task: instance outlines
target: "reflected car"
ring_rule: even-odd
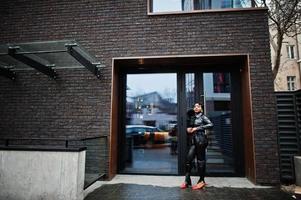
[[[126,136],[129,137],[133,137],[134,139],[134,145],[145,144],[148,142],[157,143],[164,143],[168,141],[169,137],[169,136],[168,132],[162,130],[156,127],[143,125],[127,125],[126,128]]]

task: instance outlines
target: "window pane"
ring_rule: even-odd
[[[152,11],[154,12],[158,12],[175,11],[182,11],[182,0],[152,0]]]
[[[185,74],[185,88],[186,88],[185,90],[186,94],[187,110],[193,107],[193,106],[195,102],[195,78],[194,73],[189,73]]]
[[[251,0],[211,0],[211,7],[212,9],[229,8],[244,8],[251,7]]]
[[[120,171],[124,173],[161,174],[178,174],[178,163],[177,114],[177,76],[175,73],[157,74],[127,74],[126,81],[127,88],[126,93],[126,124],[125,129],[122,134],[123,141],[122,150],[122,155],[120,159]]]
[[[251,7],[251,1],[253,0],[151,0],[152,4],[151,3],[152,12],[160,12],[181,11],[185,11],[200,10],[211,9],[242,8],[246,8]]]
[[[186,11],[193,10],[194,6],[194,4],[193,0],[183,0],[183,7],[184,11]]]
[[[296,77],[294,76],[287,76],[287,83],[288,91],[294,91],[295,89],[295,83]]]
[[[194,4],[194,8],[195,10],[206,9],[210,9],[211,7],[211,1],[209,0],[195,0]]]
[[[220,172],[229,173],[233,173],[235,169],[234,155],[235,153],[233,148],[234,144],[232,132],[231,94],[231,85],[230,81],[231,77],[230,73],[217,72],[217,73],[203,73],[204,97],[204,108],[206,114],[212,122],[213,122],[214,126],[212,130],[208,130],[209,143],[206,154],[207,158],[207,171],[210,173]],[[217,87],[220,92],[216,92]],[[222,91],[224,93],[219,93]]]
[[[233,6],[233,1],[231,0],[222,0],[221,2],[222,8],[232,8]]]
[[[229,93],[230,91],[230,74],[228,73],[213,73],[214,89],[214,93]]]
[[[296,58],[294,56],[294,46],[292,45],[288,45],[287,48],[287,52],[288,58],[292,59]]]
[[[294,59],[294,46],[291,46],[291,58]]]

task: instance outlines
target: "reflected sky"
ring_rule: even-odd
[[[127,95],[128,97],[132,97],[135,96],[149,93],[157,91],[163,98],[170,98],[174,100],[172,101],[176,101],[177,90],[176,75],[175,73],[167,73],[165,74],[131,74],[127,75],[127,88],[128,86]]]
[[[127,74],[127,86],[128,88],[127,93],[127,97],[132,97],[149,93],[154,92],[158,92],[163,98],[167,98],[172,99],[172,102],[176,102],[177,96],[177,85],[176,81],[177,77],[175,73],[163,73],[159,74]],[[213,85],[213,77],[212,73],[204,73],[204,90],[206,98],[210,98],[229,99],[230,97],[230,93],[214,93]]]
[[[181,11],[182,9],[182,0],[153,0],[153,12],[157,12],[172,11]]]

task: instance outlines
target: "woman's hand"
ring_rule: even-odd
[[[192,132],[196,132],[197,130],[196,126],[195,128],[192,128]]]
[[[197,128],[188,127],[187,130],[188,133],[191,134],[195,132],[196,130],[197,132]]]
[[[192,133],[192,129],[194,129],[192,127],[188,127],[187,129],[187,133],[190,133],[188,134]]]

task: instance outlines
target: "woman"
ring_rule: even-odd
[[[192,162],[196,156],[197,162],[197,170],[200,177],[196,185],[191,188],[194,190],[202,189],[206,185],[204,180],[206,164],[206,160],[205,156],[206,148],[208,144],[208,140],[206,135],[205,130],[213,127],[213,123],[203,114],[203,111],[200,103],[195,103],[193,110],[188,111],[187,128],[187,132],[189,140],[188,143],[189,149],[186,160],[186,169],[185,182],[180,186],[183,190],[191,185],[191,180],[190,175],[192,167]]]

